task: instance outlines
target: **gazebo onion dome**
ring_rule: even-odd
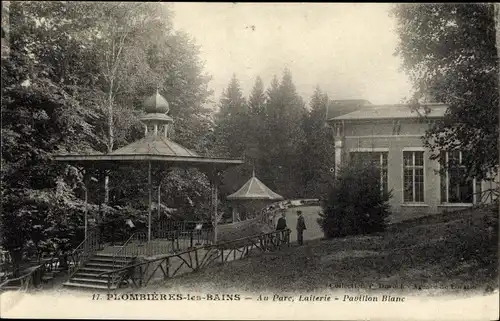
[[[147,137],[149,132],[155,135],[155,136],[159,134],[161,130],[160,128],[163,127],[163,133],[166,138],[168,135],[168,131],[169,125],[173,123],[173,119],[166,114],[169,112],[169,105],[165,98],[157,90],[156,94],[152,95],[144,101],[143,106],[145,111],[145,115],[141,116],[140,119],[143,123],[145,127],[145,136]]]
[[[158,89],[156,93],[156,94],[153,95],[146,99],[143,104],[144,109],[146,113],[151,114],[157,114],[155,113],[163,114],[167,114],[169,111],[169,105],[168,103],[162,95],[160,95]]]

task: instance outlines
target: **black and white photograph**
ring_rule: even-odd
[[[2,1],[1,107],[0,317],[25,318],[304,320],[496,320],[499,314],[499,263],[500,127],[500,3],[325,3],[26,1]]]

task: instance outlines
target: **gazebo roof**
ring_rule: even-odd
[[[59,161],[84,165],[90,165],[96,163],[106,166],[112,166],[117,163],[127,163],[143,161],[149,161],[159,163],[167,163],[170,165],[181,167],[195,167],[199,168],[214,167],[221,169],[242,164],[245,162],[240,159],[229,159],[213,157],[207,157],[200,155],[193,151],[174,142],[166,137],[167,133],[160,134],[156,129],[148,134],[148,126],[156,121],[159,122],[171,122],[172,118],[165,113],[168,112],[168,103],[158,92],[145,100],[144,107],[147,113],[141,119],[146,127],[146,136],[132,143],[107,154],[100,153],[76,154],[59,154],[54,157],[55,161]]]
[[[280,195],[274,192],[266,186],[253,174],[251,178],[237,191],[226,198],[229,200],[283,200],[284,198]]]
[[[197,153],[172,141],[167,138],[162,136],[158,136],[150,135],[114,151],[109,155],[134,155],[138,154],[161,155],[168,156],[191,157],[201,157]]]

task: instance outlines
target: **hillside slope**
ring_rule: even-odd
[[[434,288],[441,288],[454,291],[464,288],[481,291],[488,287],[498,288],[498,209],[483,208],[419,219],[412,222],[391,226],[386,232],[376,235],[351,237],[328,240],[314,240],[301,247],[294,246],[278,253],[270,253],[249,258],[210,268],[206,270],[166,281],[168,284],[156,284],[160,287],[191,289],[207,288],[224,290],[233,289],[250,292],[271,291],[314,291],[353,283],[365,285],[374,283],[395,286],[403,285],[403,289]]]

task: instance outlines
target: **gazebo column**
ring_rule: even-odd
[[[148,211],[148,241],[151,241],[151,225],[152,207],[152,192],[153,186],[152,188],[151,169],[151,161],[148,161],[148,186],[149,192]]]
[[[240,221],[239,220],[238,210],[235,204],[233,204],[232,209],[232,215],[233,223],[236,222]]]
[[[217,242],[217,230],[218,220],[217,216],[218,212],[218,186],[220,182],[219,173],[218,169],[213,168],[208,175],[210,180],[211,186],[211,195],[212,213],[211,215],[212,219],[212,223],[214,230],[214,237],[213,241],[215,245]]]
[[[90,180],[90,173],[85,169],[83,169],[83,175],[84,195],[84,231],[85,239],[87,238],[88,234],[88,188]]]

